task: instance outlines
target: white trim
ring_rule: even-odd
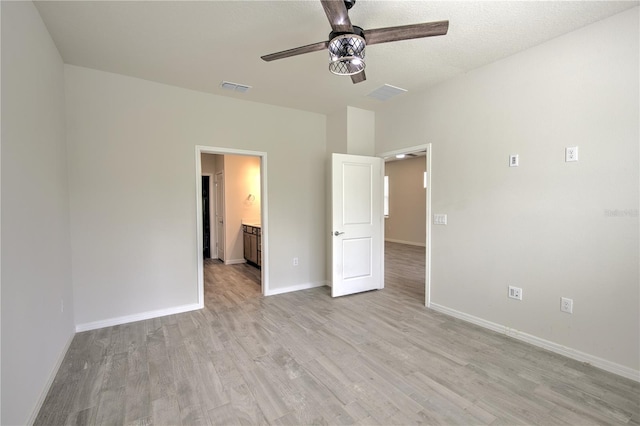
[[[428,186],[426,190],[426,204],[425,208],[426,212],[425,259],[425,299],[424,303],[427,308],[431,306],[431,248],[432,248],[431,241],[431,206],[432,190],[433,184],[431,167],[432,161],[432,143],[410,147],[378,154],[379,157],[385,158],[394,157],[398,154],[408,154],[418,152],[426,151],[425,159],[426,163],[427,179]],[[394,240],[385,240],[389,242]]]
[[[425,240],[426,244],[425,257],[425,307],[431,307],[431,274],[432,244],[432,234],[431,219],[433,186],[432,171],[432,144],[428,143],[426,146],[426,166],[427,177],[426,200],[426,215]]]
[[[274,289],[270,291],[264,296],[270,296],[303,290],[305,290],[325,286],[327,285],[327,282],[323,281],[321,282],[300,284],[287,287]]]
[[[242,258],[244,259],[235,259],[225,260],[224,263],[226,265],[230,265],[247,263],[246,259]]]
[[[204,306],[204,277],[203,273],[204,269],[204,261],[202,257],[203,235],[202,210],[202,181],[201,176],[202,172],[201,157],[201,152],[196,145],[195,153],[196,181],[196,228],[196,257],[197,269],[196,273],[197,279],[197,296],[199,305]]]
[[[204,306],[200,304],[189,304],[180,306],[157,310],[145,312],[97,321],[76,325],[76,332],[81,332],[134,322],[176,314],[202,309]]]
[[[593,366],[629,379],[640,382],[640,371],[574,349],[507,327],[503,325],[491,322],[435,303],[431,303],[431,309],[436,311],[465,321],[533,345],[573,359],[581,362],[585,362]]]
[[[223,224],[226,223],[224,200],[225,201],[224,191],[225,179],[224,168],[221,170],[216,170],[214,180],[215,180],[214,184],[215,190],[214,195],[215,201],[213,206],[214,210],[215,223],[213,228],[215,237],[216,253],[215,258],[224,261],[224,259],[220,259],[220,246],[222,246],[223,256],[226,256],[226,234],[224,231],[225,226],[222,226],[223,231],[219,233],[218,230],[218,217],[217,213],[220,209]],[[222,209],[217,205],[218,201],[218,191],[222,192]],[[219,185],[221,181],[223,185]]]
[[[48,378],[36,403],[32,411],[26,424],[33,425],[49,391],[60,368],[67,353],[72,341],[76,334],[72,332],[68,340],[60,353],[56,362],[50,373]]]
[[[420,243],[409,241],[393,239],[385,239],[385,242],[399,243],[402,244],[421,247],[426,247],[426,244],[424,243]]]
[[[202,247],[202,235],[201,194],[201,180],[200,176],[202,172],[201,161],[201,154],[236,155],[260,157],[261,205],[261,240],[262,248],[261,277],[262,295],[270,294],[269,289],[269,243],[268,232],[269,228],[268,217],[267,152],[196,145],[195,150],[196,160],[195,164],[196,168],[196,224],[197,228],[196,243],[198,247]],[[203,261],[202,256],[197,255],[198,303],[204,306],[204,292]],[[200,254],[200,248],[195,252]]]

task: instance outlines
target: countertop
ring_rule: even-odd
[[[242,224],[242,225],[253,226],[251,227],[261,228],[261,224],[260,222],[252,221],[244,221],[243,219]]]

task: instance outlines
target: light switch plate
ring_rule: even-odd
[[[447,214],[434,214],[433,217],[433,221],[434,225],[447,225]]]
[[[508,286],[508,297],[513,299],[522,300],[522,288],[515,287],[513,286]]]

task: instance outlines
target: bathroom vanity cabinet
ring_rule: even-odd
[[[249,263],[259,268],[261,267],[261,227],[254,224],[243,224],[244,257],[247,261]]]

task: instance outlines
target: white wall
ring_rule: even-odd
[[[385,240],[390,241],[421,246],[425,246],[426,226],[426,190],[424,186],[424,173],[426,169],[426,156],[385,162],[385,175],[389,176],[389,205],[390,209],[388,218],[385,218]]]
[[[25,424],[32,420],[74,333],[73,305],[71,281],[69,207],[65,137],[63,62],[32,2],[1,2],[2,125],[1,192],[2,213],[1,256],[1,348],[1,424]]]
[[[398,101],[375,117],[378,153],[429,142],[433,143],[432,192],[433,213],[448,213],[448,226],[433,226],[432,303],[478,319],[502,325],[612,363],[623,372],[637,375],[640,366],[639,235],[639,56],[638,7],[439,85],[428,92]],[[564,163],[564,147],[579,146],[579,163]],[[524,288],[522,302],[506,298],[508,284]],[[560,312],[560,296],[574,298],[574,315]],[[520,167],[507,167],[509,154],[520,154]],[[617,210],[623,213],[613,217],[609,212]]]
[[[375,112],[353,107],[347,107],[347,154],[371,156],[375,155]]]
[[[268,152],[270,282],[272,290],[284,291],[290,287],[324,283],[325,246],[323,209],[324,205],[325,117],[321,115],[216,96],[109,73],[65,65],[72,236],[73,279],[77,325],[82,325],[168,309],[193,306],[197,299],[195,145]],[[294,268],[290,262],[293,256],[300,257],[300,265]]]
[[[326,149],[329,159],[331,153],[348,153],[348,108],[341,108],[327,116],[327,127],[326,132],[327,138],[326,145]]]

